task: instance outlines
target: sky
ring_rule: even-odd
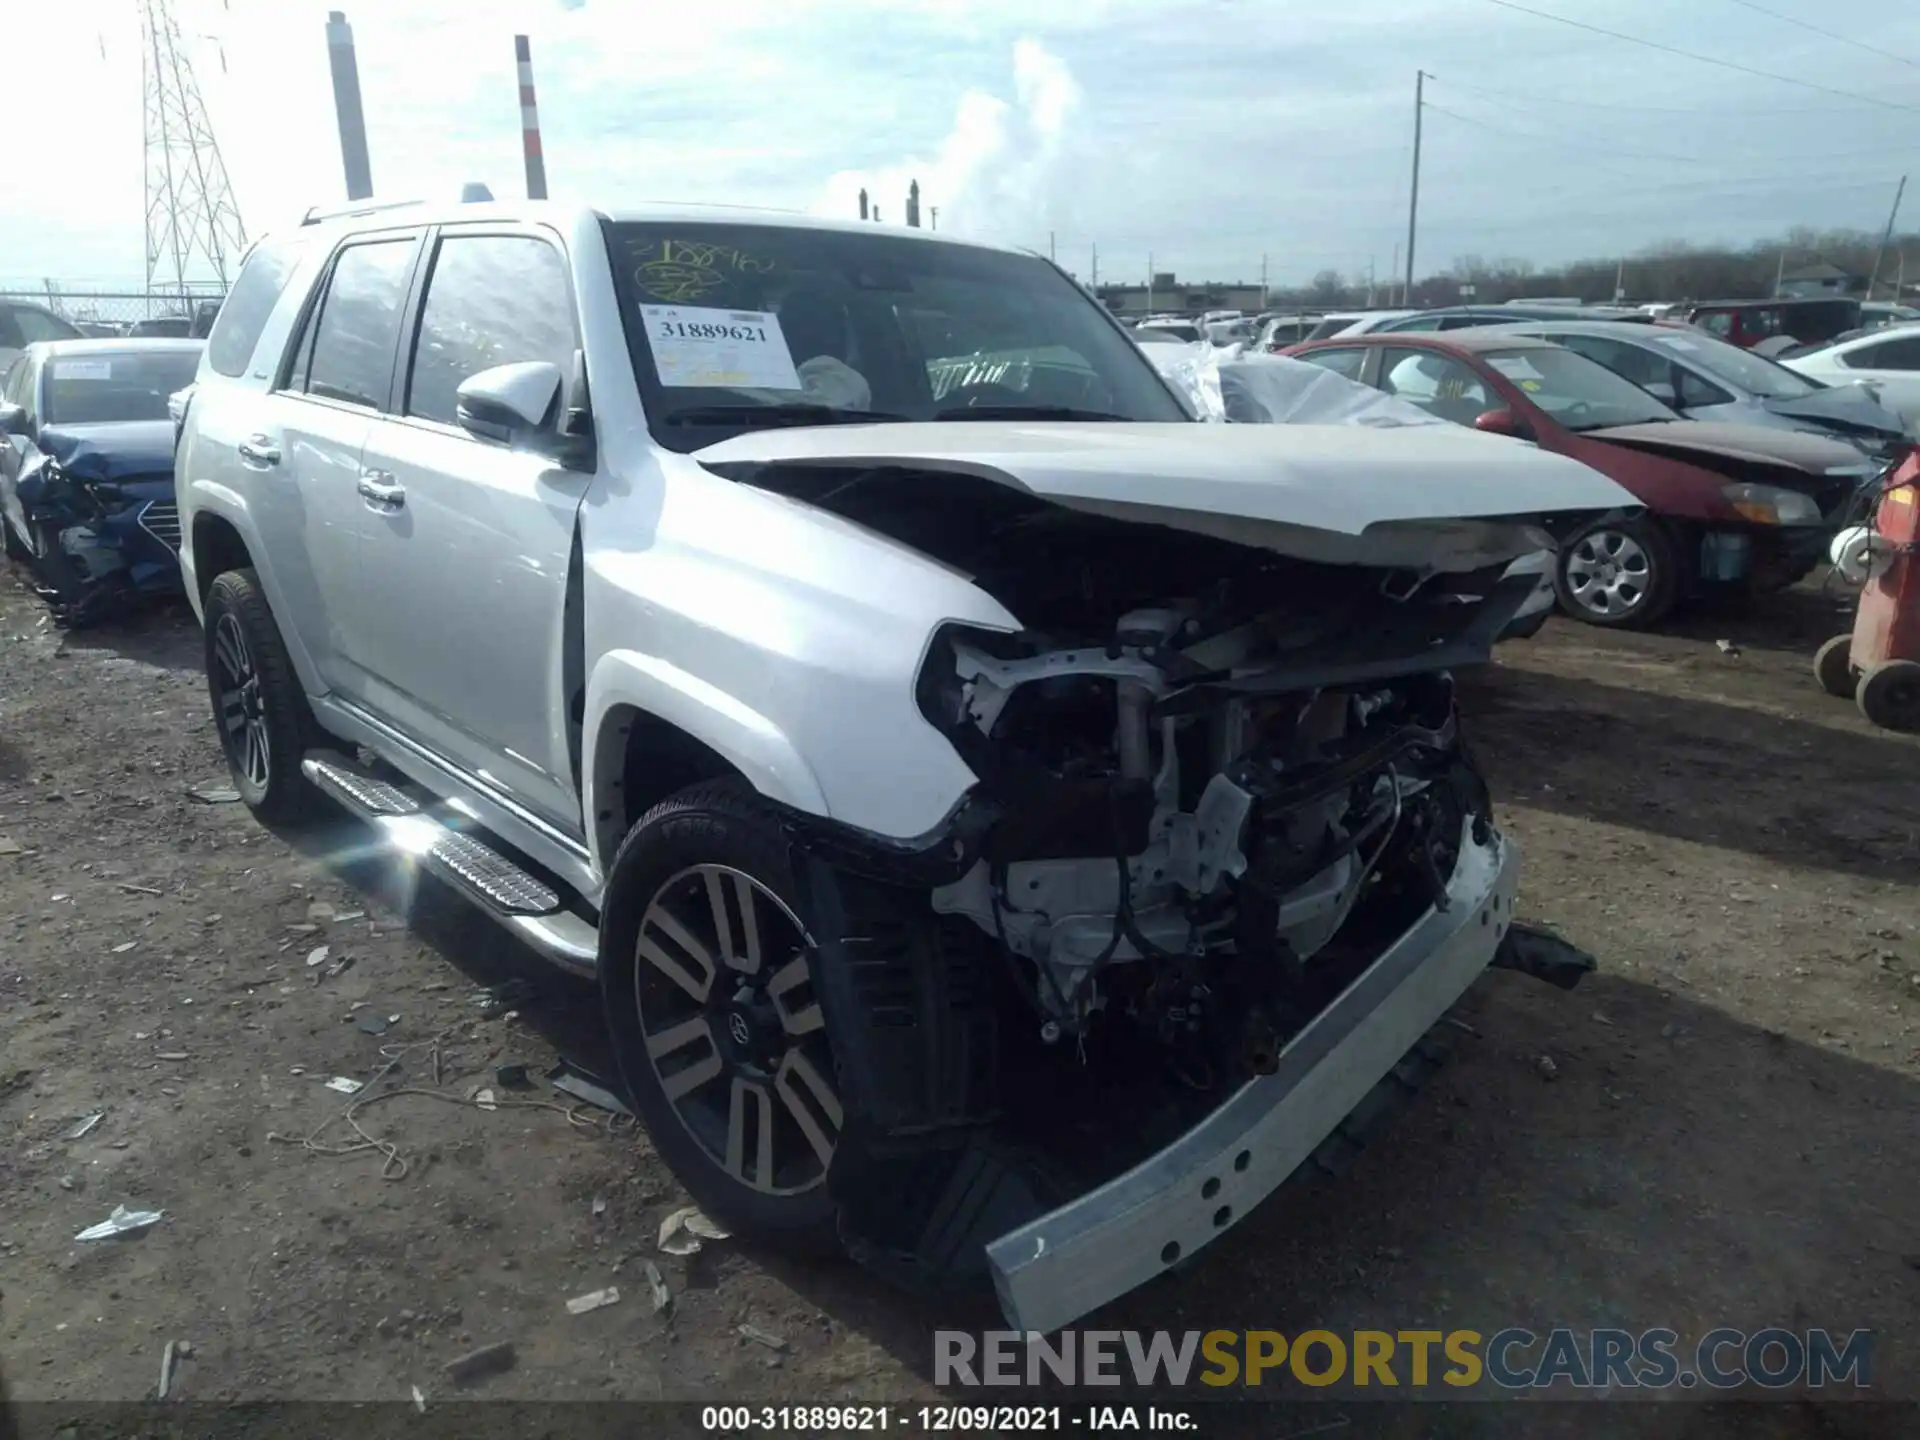
[[[355,31],[376,198],[453,197],[468,180],[524,194],[512,35],[529,33],[552,197],[612,205],[660,199],[849,213],[865,184],[886,223],[901,223],[910,178],[942,229],[1054,253],[1083,278],[1114,281],[1169,270],[1183,278],[1303,283],[1322,269],[1385,278],[1405,241],[1416,71],[1427,71],[1418,255],[1422,275],[1465,255],[1553,261],[1624,254],[1667,240],[1747,242],[1798,226],[1880,228],[1903,170],[1915,171],[1904,228],[1920,229],[1920,7],[1909,0],[1763,0],[1525,0],[1525,6],[1773,75],[1767,78],[1626,43],[1482,0],[365,0],[170,0],[248,234],[273,230],[345,195],[325,45],[326,10],[342,6]],[[139,0],[13,1],[5,26],[13,181],[0,189],[0,284],[139,285],[145,276]]]

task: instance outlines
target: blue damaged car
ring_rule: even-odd
[[[32,344],[11,363],[0,386],[0,526],[8,557],[30,570],[37,591],[50,605],[55,623],[68,628],[97,623],[138,599],[178,592],[180,530],[174,492],[174,428],[168,398],[192,383],[204,343],[191,340],[81,340]]]

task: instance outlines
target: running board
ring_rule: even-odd
[[[596,975],[598,935],[594,924],[562,908],[562,898],[553,888],[469,833],[451,828],[425,810],[417,799],[395,785],[368,774],[332,752],[317,752],[302,759],[302,774],[321,792],[380,831],[392,849],[416,861],[499,922],[546,959],[578,974]]]

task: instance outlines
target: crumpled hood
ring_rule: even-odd
[[[166,420],[83,425],[51,426],[41,429],[35,443],[38,449],[55,459],[68,474],[76,479],[106,483],[171,474],[174,466],[174,437],[172,423]]]
[[[1832,386],[1802,397],[1765,399],[1762,403],[1769,412],[1794,418],[1838,424],[1892,438],[1906,438],[1906,428],[1899,416],[1887,408],[1864,386],[1856,383]]]
[[[1794,467],[1819,476],[1833,469],[1868,464],[1857,448],[1837,438],[1769,427],[1683,420],[1602,428],[1580,432],[1583,438],[1630,445],[1636,448],[1674,454],[1682,459],[1687,452],[1721,455],[1754,462]]]
[[[1588,466],[1514,440],[1447,425],[1380,429],[1357,425],[1228,425],[1005,421],[920,423],[774,429],[743,434],[693,453],[699,464],[750,484],[764,467],[815,466],[936,470],[976,475],[1069,508],[1177,528],[1327,561],[1458,569],[1537,549],[1542,538],[1523,522],[1546,515],[1639,508],[1629,493]],[[1436,548],[1443,532],[1457,543]]]

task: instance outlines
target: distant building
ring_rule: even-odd
[[[1100,300],[1117,316],[1131,318],[1154,314],[1172,314],[1198,316],[1213,310],[1237,310],[1253,315],[1263,308],[1262,286],[1243,282],[1180,282],[1173,272],[1158,272],[1149,283],[1102,283],[1096,292]]]
[[[1828,295],[1844,295],[1865,291],[1866,277],[1853,274],[1840,267],[1822,259],[1784,272],[1781,277],[1778,293],[1783,297],[1800,298],[1816,298]]]

